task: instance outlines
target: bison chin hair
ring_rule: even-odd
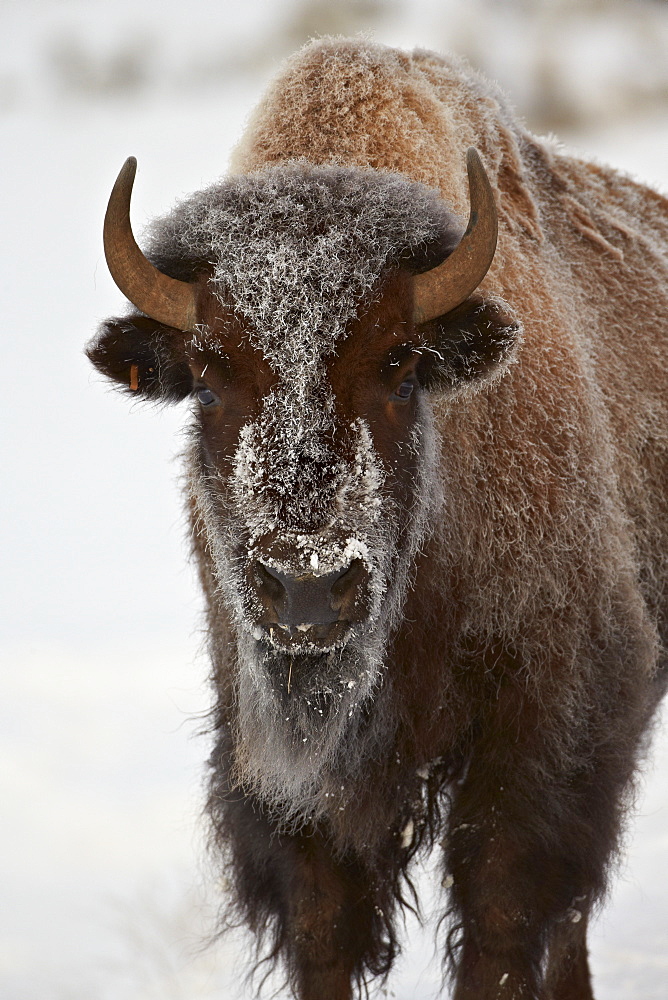
[[[346,800],[348,780],[370,756],[388,743],[388,717],[370,710],[383,680],[384,625],[351,637],[343,647],[321,654],[290,655],[273,650],[244,633],[238,636],[237,710],[233,778],[245,791],[259,794],[282,831],[293,831],[342,807]],[[286,678],[291,677],[289,694]]]

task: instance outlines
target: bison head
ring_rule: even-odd
[[[147,259],[138,249],[128,223],[135,163],[129,160],[116,183],[105,222],[105,247],[112,275],[141,313],[106,322],[88,353],[99,370],[136,393],[167,400],[193,396],[195,419],[190,475],[194,515],[212,608],[230,623],[236,639],[232,659],[236,764],[241,780],[295,815],[314,809],[316,798],[329,797],[345,736],[349,766],[351,732],[361,754],[379,739],[365,708],[383,681],[388,648],[440,490],[436,458],[439,446],[429,396],[481,383],[504,366],[517,331],[500,305],[473,295],[494,257],[497,218],[491,189],[475,151],[470,151],[471,218],[466,233],[436,193],[399,175],[367,169],[288,163],[228,180],[190,198],[153,228]]]

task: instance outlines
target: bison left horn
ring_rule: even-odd
[[[160,271],[145,257],[134,239],[129,218],[130,202],[137,164],[135,157],[129,157],[123,166],[113,187],[105,217],[103,234],[105,255],[110,272],[117,286],[136,307],[150,317],[166,325],[185,331],[193,331],[197,323],[197,303],[196,288],[193,284],[171,278]]]
[[[467,150],[467,166],[470,195],[470,214],[468,226],[460,242],[450,256],[438,266],[414,277],[414,321],[419,324],[450,312],[467,299],[484,278],[492,262],[496,248],[498,224],[493,192],[488,178],[476,149],[472,147]]]

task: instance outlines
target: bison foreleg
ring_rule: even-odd
[[[281,961],[294,995],[300,1000],[351,1000],[355,983],[361,983],[366,974],[384,973],[392,961],[393,945],[384,914],[375,897],[374,880],[355,856],[334,856],[323,832],[310,828],[291,836],[277,831],[259,803],[239,798],[225,806],[225,837],[233,852],[229,869],[236,899],[234,908],[258,938],[265,936],[270,956]]]
[[[458,918],[459,940],[455,950],[455,1000],[592,1000],[584,929],[591,902],[600,887],[602,872],[586,871],[594,853],[582,837],[583,828],[563,801],[555,803],[559,791],[546,788],[530,802],[512,784],[512,778],[496,778],[495,793],[472,767],[465,784],[454,797],[446,854],[454,910]]]
[[[285,927],[285,954],[298,1000],[348,1000],[352,995],[351,981],[361,970],[371,922],[363,885],[357,882],[349,866],[334,860],[320,836],[297,836],[290,845],[283,870],[281,905]]]
[[[586,939],[587,921],[585,916],[573,923],[573,917],[578,917],[579,911],[573,910],[566,922],[562,923],[554,935],[550,948],[547,974],[546,978],[547,996],[552,1000],[589,1000],[593,997]]]

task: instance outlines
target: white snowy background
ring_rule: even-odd
[[[203,859],[202,776],[208,741],[198,734],[208,702],[205,658],[201,655],[200,602],[187,556],[178,485],[178,454],[186,410],[130,406],[107,389],[86,363],[81,348],[102,318],[124,308],[101,257],[101,224],[110,186],[127,154],[140,160],[133,210],[136,226],[222,174],[246,115],[283,57],[314,33],[365,31],[384,43],[461,51],[503,84],[536,130],[558,132],[567,143],[665,190],[668,185],[668,8],[650,0],[495,0],[292,0],[225,2],[158,0],[0,0],[0,278],[2,290],[1,371],[0,664],[0,996],[15,1000],[195,1000],[251,996],[241,977],[245,941],[203,950],[218,891]],[[591,939],[598,1000],[663,1000],[668,994],[668,738],[660,728],[629,833],[627,858]],[[387,989],[398,1000],[426,1000],[439,994],[440,972],[433,955],[433,929],[410,926],[405,954]]]

